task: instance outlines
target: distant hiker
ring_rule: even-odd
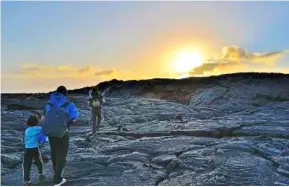
[[[102,105],[104,101],[102,94],[101,94],[97,88],[98,87],[93,87],[92,90],[89,91],[88,103],[91,108],[92,126],[92,131],[94,135],[99,129],[102,118],[101,111]]]
[[[35,163],[38,169],[39,177],[44,177],[43,166],[43,162],[40,150],[40,144],[45,142],[46,137],[42,134],[42,127],[38,125],[39,121],[36,115],[30,115],[28,119],[26,125],[29,127],[25,130],[24,139],[25,148],[24,151],[23,167],[24,185],[26,186],[31,185],[30,177],[30,173],[31,167],[33,160],[35,160]]]
[[[65,167],[69,144],[69,133],[70,125],[76,122],[79,115],[78,109],[76,107],[73,103],[68,101],[66,97],[67,93],[67,89],[63,86],[57,88],[56,92],[52,93],[50,96],[49,102],[46,104],[44,113],[45,119],[44,117],[43,129],[44,133],[49,137],[49,141],[51,149],[51,157],[54,173],[54,178],[53,183],[54,181],[55,186],[60,186],[66,182],[66,179],[62,177],[62,172]]]

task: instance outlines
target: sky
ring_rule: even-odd
[[[180,78],[190,76],[205,76],[238,72],[276,72],[289,73],[289,21],[288,17],[289,7],[289,2],[195,2],[191,1],[175,2],[121,2],[117,1],[105,2],[56,1],[46,2],[15,2],[1,1],[1,8],[1,89],[2,93],[29,92],[44,92],[53,90],[60,85],[64,85],[71,89],[94,85],[102,81],[114,79],[129,80],[133,79],[166,78]]]

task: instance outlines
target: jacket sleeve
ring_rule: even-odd
[[[38,141],[40,144],[44,144],[46,141],[46,137],[42,129],[42,127],[38,137]]]
[[[46,116],[47,109],[46,108],[46,104],[45,107],[44,107],[42,115],[45,116]]]
[[[51,104],[47,103],[44,108],[43,112],[43,116],[46,116],[46,114],[50,107],[50,105]]]
[[[76,119],[78,118],[79,114],[79,112],[74,103],[71,103],[68,108],[69,118],[69,120]]]

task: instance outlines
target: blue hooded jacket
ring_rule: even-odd
[[[63,106],[67,101],[67,100],[66,96],[60,93],[54,92],[56,93],[52,93],[50,97],[49,102],[50,103],[59,107]],[[76,104],[69,102],[71,103],[67,105],[64,110],[68,113],[69,117],[69,120],[77,119],[79,115],[79,112],[75,105]],[[50,109],[50,105],[46,103],[44,115],[46,116],[46,114]]]

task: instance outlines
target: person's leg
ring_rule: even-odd
[[[95,108],[92,108],[91,112],[92,114],[92,131],[94,135],[96,132],[96,122],[97,112]]]
[[[56,170],[57,158],[59,146],[59,142],[58,138],[53,137],[49,137],[49,141],[51,150],[51,159],[54,173],[55,175]]]
[[[97,122],[96,131],[98,131],[100,127],[100,124],[102,119],[101,116],[102,118],[101,113],[101,108],[98,108],[96,112],[97,116]]]
[[[44,145],[42,143],[39,147],[39,150],[41,154],[41,156],[43,163],[47,163],[49,160],[49,158],[44,154],[42,154],[44,153],[40,151],[44,149]]]
[[[35,162],[35,163],[38,169],[39,174],[41,174],[42,176],[43,172],[43,162],[40,150],[38,147],[35,151],[35,156],[34,154]]]
[[[24,153],[23,164],[23,174],[24,182],[26,182],[30,181],[30,173],[32,162],[32,157],[31,153],[29,149],[25,149]]]
[[[62,172],[66,164],[66,159],[68,151],[69,143],[69,134],[67,133],[63,138],[59,139],[59,141],[58,143],[60,147],[59,148],[57,160],[55,175],[54,179],[56,184],[62,181]]]

